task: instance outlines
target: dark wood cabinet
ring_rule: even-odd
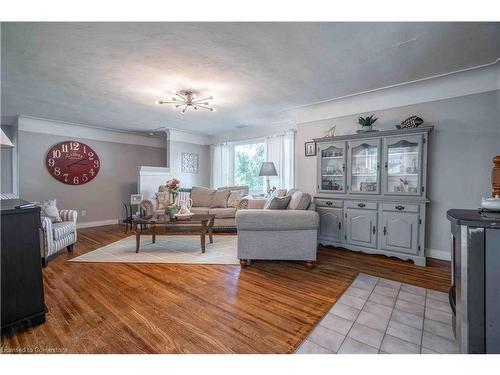
[[[17,209],[14,207],[27,202],[18,199],[14,200],[1,200],[1,293],[0,297],[1,305],[1,329],[3,333],[6,328],[14,328],[37,325],[45,322],[45,310],[40,247],[40,208]]]

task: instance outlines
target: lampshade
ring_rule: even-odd
[[[259,176],[277,176],[278,174],[276,170],[273,162],[263,162],[259,173]]]
[[[1,133],[0,142],[1,147],[14,147],[13,143],[10,140],[4,132],[4,131],[0,129]]]

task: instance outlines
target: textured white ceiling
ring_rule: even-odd
[[[127,130],[149,130],[164,126],[209,134],[214,134],[243,126],[259,126],[288,120],[283,109],[450,72],[491,62],[500,56],[500,23],[3,23],[1,28],[2,120],[8,120],[12,116],[25,115]],[[218,111],[214,113],[203,111],[180,114],[169,106],[156,106],[154,100],[171,97],[170,91],[190,88],[213,97]]]

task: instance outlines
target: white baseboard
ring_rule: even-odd
[[[109,225],[119,224],[120,220],[121,219],[111,219],[109,220],[95,221],[89,222],[85,222],[77,223],[77,227],[78,229],[85,228],[102,226]]]
[[[440,250],[427,248],[425,250],[426,257],[428,257],[443,260],[451,261],[451,255],[449,251]]]

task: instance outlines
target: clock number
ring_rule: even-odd
[[[63,173],[64,181],[67,182],[68,182],[69,174],[65,173],[64,175]]]
[[[52,155],[53,158],[60,158],[61,156],[61,151],[59,150],[53,150]]]
[[[86,155],[87,152],[85,144],[83,147],[83,151]]]
[[[55,160],[53,158],[49,158],[48,163],[50,167],[54,167],[55,164]]]
[[[73,151],[78,151],[80,146],[81,145],[77,142],[71,142],[70,145],[70,149]]]
[[[73,184],[79,184],[79,177],[77,176],[76,175],[73,179]]]
[[[99,160],[94,160],[94,166],[95,168],[99,168],[100,164],[99,166]]]
[[[62,152],[67,153],[68,153],[69,149],[68,151],[68,145],[66,144],[62,144],[61,148],[62,150]]]
[[[91,176],[94,176],[95,173],[93,168],[91,170],[90,168],[89,174],[90,172]]]
[[[87,182],[88,180],[87,174],[85,173],[83,173],[82,176],[82,180],[83,182]]]
[[[93,152],[89,152],[88,154],[89,158],[89,160],[93,160],[94,154]]]
[[[61,172],[59,167],[55,167],[54,170],[54,174],[57,176],[59,176]]]

